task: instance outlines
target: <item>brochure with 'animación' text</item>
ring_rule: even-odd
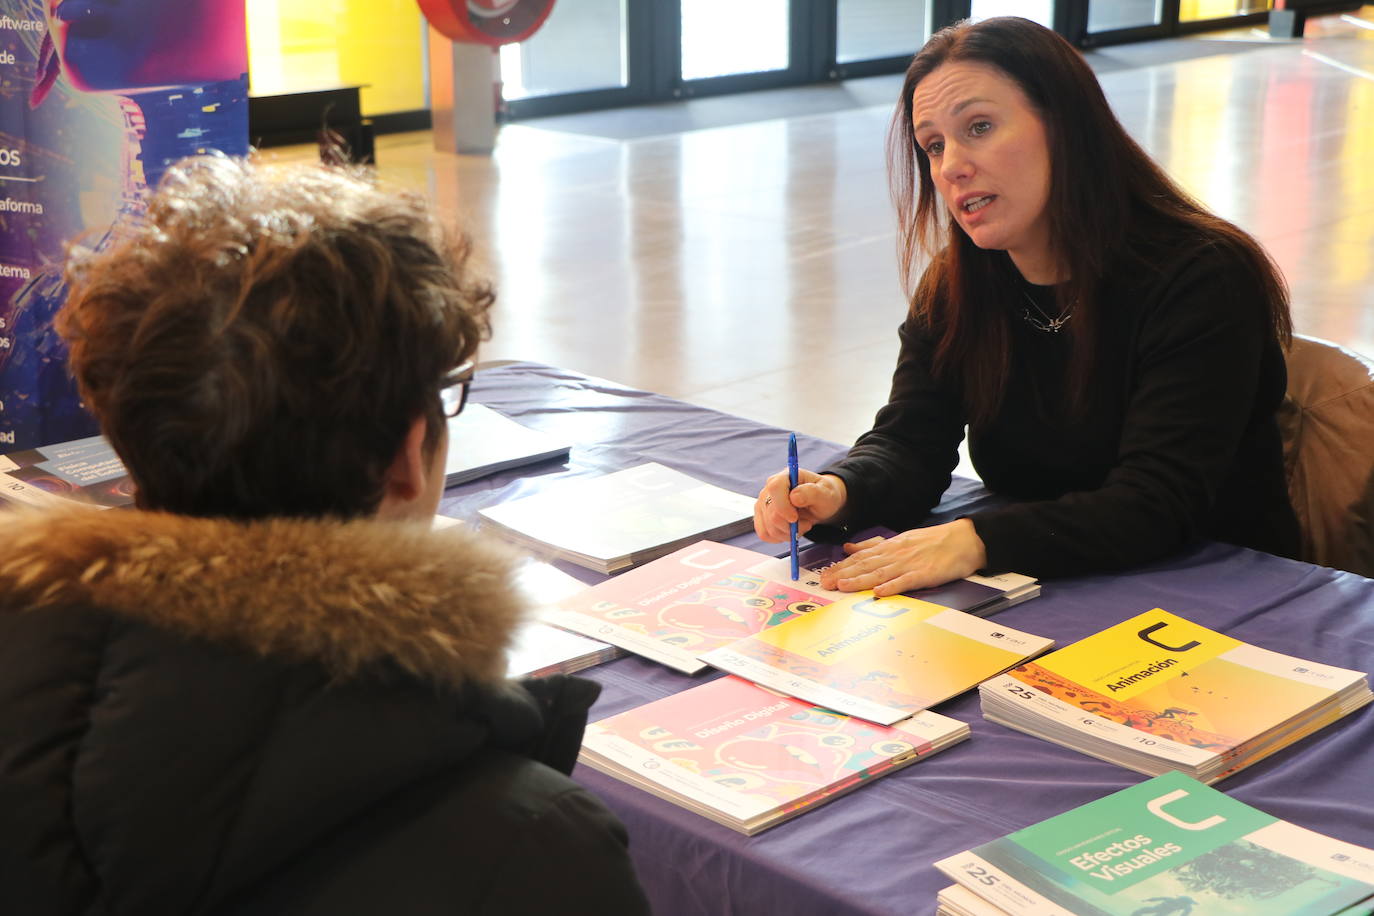
[[[840,712],[888,725],[960,693],[1050,648],[1053,641],[961,612],[902,595],[879,598],[867,591],[849,594],[836,602],[705,654],[703,658],[712,665],[765,686]]]
[[[1210,784],[1339,719],[1373,700],[1365,673],[1325,665],[1251,645],[1156,608],[983,683],[979,691],[985,718],[1152,776],[1174,768]]]

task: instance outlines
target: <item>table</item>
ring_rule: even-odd
[[[818,915],[934,913],[936,891],[949,883],[930,863],[1136,783],[1144,776],[982,720],[975,690],[934,709],[971,724],[970,740],[754,837],[746,837],[583,766],[573,776],[598,794],[625,821],[641,879],[658,914]],[[1374,580],[1218,543],[1201,543],[1168,560],[1126,573],[1045,582],[1041,597],[998,614],[1009,626],[1054,638],[1061,646],[1157,606],[1261,646],[1338,666],[1374,670]],[[480,507],[531,493],[569,476],[603,473],[650,459],[743,493],[755,493],[765,476],[784,467],[787,432],[565,370],[515,363],[479,373],[471,397],[529,426],[567,437],[576,443],[567,466],[553,462],[486,478],[448,492],[440,511],[471,519]],[[1369,707],[1216,785],[1219,789],[1274,815],[1353,843],[1374,848],[1374,707]],[[692,678],[639,658],[626,658],[585,672],[604,687],[593,721],[701,683],[713,673]],[[974,481],[956,480],[935,518],[953,517],[990,498]],[[836,444],[798,435],[803,466],[819,467],[845,450]],[[747,534],[731,543],[775,552]],[[587,582],[602,578],[585,570],[566,567]]]

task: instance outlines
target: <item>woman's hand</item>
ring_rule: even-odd
[[[816,524],[827,522],[837,516],[844,506],[848,495],[844,482],[834,475],[821,475],[801,468],[798,474],[799,485],[789,491],[789,474],[785,471],[770,476],[760,492],[754,508],[754,525],[757,536],[768,543],[789,540],[791,522],[797,522],[799,534],[804,533]]]
[[[987,563],[985,547],[977,533],[971,520],[964,518],[946,524],[909,530],[888,538],[876,537],[857,544],[844,544],[847,558],[820,572],[821,587],[843,591],[873,590],[876,596],[883,597],[915,589],[939,585],[973,574]]]

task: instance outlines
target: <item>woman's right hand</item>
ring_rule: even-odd
[[[847,497],[846,487],[842,479],[833,475],[816,473],[803,469],[798,472],[798,486],[789,490],[789,473],[782,471],[769,477],[759,494],[754,509],[754,525],[757,536],[766,542],[780,542],[788,540],[790,523],[797,522],[799,534],[804,533],[816,524],[824,523],[836,517],[844,507]]]

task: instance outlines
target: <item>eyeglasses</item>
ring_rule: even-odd
[[[470,385],[473,379],[475,366],[471,360],[459,366],[445,376],[440,386],[440,396],[444,415],[449,418],[457,417],[462,411],[466,403]]]

